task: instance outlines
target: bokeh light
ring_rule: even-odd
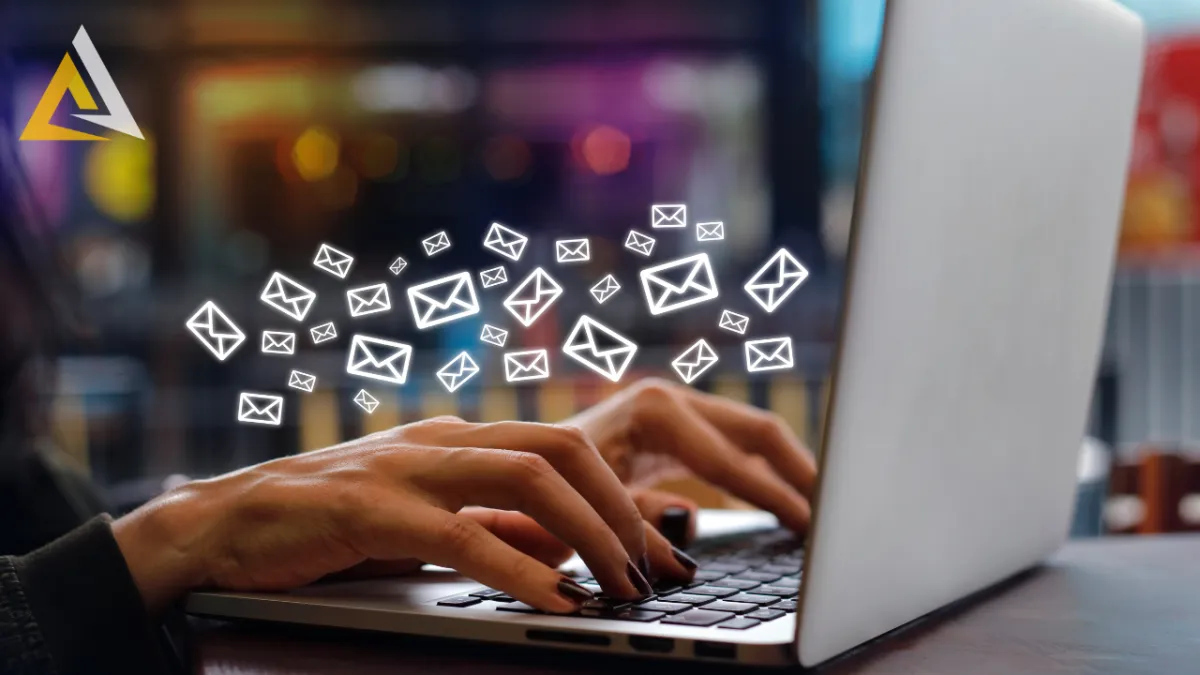
[[[339,210],[348,208],[355,203],[358,192],[358,176],[346,166],[340,166],[326,179],[317,184],[317,190],[319,198],[326,207],[332,210]]]
[[[602,125],[594,128],[586,134],[582,142],[580,151],[586,166],[599,175],[609,175],[621,172],[628,167],[631,153],[631,140],[625,133],[611,126]]]
[[[101,213],[118,222],[131,223],[145,220],[152,210],[156,194],[154,175],[154,145],[149,136],[144,140],[122,135],[116,135],[109,142],[91,144],[85,157],[83,179],[85,192]]]
[[[358,162],[360,171],[364,177],[372,179],[379,179],[389,176],[396,170],[399,156],[399,145],[394,137],[381,133],[374,133],[369,135],[363,140],[358,149]]]
[[[532,162],[532,156],[528,143],[520,137],[513,134],[499,134],[488,139],[483,150],[483,165],[488,172],[496,181],[511,181],[521,177],[527,173]]]
[[[298,174],[305,180],[312,182],[319,181],[331,176],[338,167],[340,143],[336,134],[327,128],[320,126],[314,126],[305,130],[296,140],[292,149],[292,159]]]

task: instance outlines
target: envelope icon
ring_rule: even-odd
[[[289,375],[288,387],[311,393],[315,390],[316,382],[317,379],[315,375],[296,370],[292,370]]]
[[[718,297],[718,291],[714,274],[707,254],[702,253],[660,264],[641,270],[640,277],[650,313],[655,316],[675,311],[709,301]]]
[[[595,299],[597,303],[602,304],[609,299],[619,291],[621,287],[619,283],[613,275],[609,274],[604,277],[598,282],[590,288],[590,293]]]
[[[452,246],[448,234],[444,231],[439,231],[422,240],[422,244],[427,257],[431,257],[447,250]]]
[[[586,315],[581,315],[569,335],[563,346],[564,354],[597,373],[614,382],[619,381],[633,360],[638,350],[637,344],[620,334]]]
[[[727,330],[735,333],[744,335],[748,328],[749,317],[729,310],[723,310],[719,322],[719,328]]]
[[[804,281],[809,273],[797,259],[785,249],[781,248],[744,284],[744,290],[768,313],[775,311]]]
[[[351,317],[358,317],[391,310],[391,304],[387,283],[375,284],[347,290],[346,295]]]
[[[389,271],[394,275],[399,275],[408,265],[407,261],[402,257],[397,257],[389,266]]]
[[[318,344],[336,339],[337,335],[335,324],[332,322],[328,322],[310,328],[310,335],[313,343]]]
[[[302,321],[314,304],[316,299],[316,293],[279,272],[274,272],[260,295],[260,300],[269,306],[297,321]]]
[[[496,266],[498,267],[483,270],[480,272],[481,282],[481,286],[485,289],[504,284],[508,282],[506,268],[503,266]]]
[[[719,241],[724,239],[724,227],[723,222],[708,222],[706,223],[697,223],[697,240],[701,242],[712,241]]]
[[[719,359],[715,351],[704,338],[699,340],[678,356],[671,362],[671,366],[685,383],[690,384],[715,365]]]
[[[410,345],[367,335],[357,334],[353,336],[348,356],[346,370],[347,374],[403,386],[406,381],[412,354],[412,349]]]
[[[630,230],[625,241],[624,246],[628,249],[647,257],[651,256],[653,250],[656,242],[654,238],[635,230]]]
[[[240,392],[237,413],[237,421],[244,423],[274,426],[280,426],[282,423],[284,400],[282,396],[255,392]]]
[[[471,274],[464,271],[407,288],[408,299],[417,328],[422,330],[479,313],[480,309],[473,283]]]
[[[507,341],[508,335],[508,331],[488,324],[484,324],[482,330],[480,338],[481,341],[499,347],[503,348]]]
[[[794,367],[794,357],[791,337],[775,337],[748,341],[744,343],[747,370],[751,373],[778,370],[790,369]]]
[[[340,279],[345,279],[348,275],[355,259],[350,255],[331,246],[323,243],[319,248],[313,260],[313,266]]]
[[[576,263],[587,262],[590,258],[590,244],[588,238],[580,238],[576,239],[567,239],[559,240],[555,241],[556,261],[561,264],[566,263]]]
[[[548,352],[544,349],[536,349],[516,352],[509,352],[504,354],[505,379],[511,383],[525,381],[547,379],[550,375]]]
[[[528,237],[503,225],[493,222],[485,235],[483,244],[484,248],[514,261],[519,261],[528,242]]]
[[[379,401],[364,389],[358,392],[352,401],[368,414],[372,414],[379,405]]]
[[[480,372],[479,366],[470,356],[467,352],[463,351],[443,367],[437,371],[436,376],[449,393],[453,393]]]
[[[185,326],[210,353],[220,361],[226,360],[244,341],[246,335],[212,300],[205,302],[187,321]]]
[[[262,354],[279,355],[294,355],[296,346],[296,334],[291,332],[266,330],[262,331],[261,350]]]
[[[563,293],[562,287],[541,268],[536,268],[517,286],[503,302],[506,309],[525,327],[529,327],[552,306]]]
[[[675,228],[685,228],[687,207],[683,204],[651,205],[651,227],[656,229]]]

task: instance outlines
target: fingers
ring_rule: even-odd
[[[669,510],[685,510],[687,518],[682,538],[684,542],[689,542],[695,538],[696,516],[699,507],[691,500],[676,494],[651,489],[631,488],[629,493],[644,519],[658,529],[670,541],[673,534],[664,532],[664,514]]]
[[[503,541],[518,550],[531,556],[549,566],[556,568],[566,562],[573,554],[573,550],[527,515],[517,512],[474,507],[468,507],[459,511],[459,515],[476,521]]]
[[[577,551],[602,587],[614,597],[634,599],[650,593],[649,584],[631,561],[621,541],[589,503],[541,455],[504,450],[468,448],[457,448],[448,450],[443,460],[414,480],[419,488],[440,501],[437,505],[452,511],[460,505],[477,505],[523,512],[530,516],[551,533]]]
[[[643,525],[647,543],[648,557],[654,581],[665,580],[682,583],[691,581],[698,566],[697,562],[681,550],[675,547],[649,522],[644,522]]]

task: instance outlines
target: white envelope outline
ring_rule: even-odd
[[[570,239],[556,240],[556,261],[559,263],[575,263],[586,262],[590,260],[590,243],[588,238],[578,238],[576,239]]]
[[[644,234],[635,230],[630,230],[625,241],[624,246],[628,249],[648,257],[651,256],[656,242],[654,238]]]
[[[316,376],[311,374],[296,370],[292,370],[289,375],[288,387],[311,393],[315,390],[316,380]]]
[[[224,361],[241,345],[245,338],[245,334],[213,301],[208,300],[186,322],[186,327],[209,352],[220,361]]]
[[[311,327],[310,334],[313,344],[319,344],[331,340],[336,339],[337,335],[335,324],[331,321],[326,323]]]
[[[364,389],[358,392],[352,401],[368,414],[372,414],[379,404],[379,401]]]
[[[794,367],[794,361],[791,337],[775,337],[748,341],[744,343],[747,371],[752,373],[776,370],[790,369]]]
[[[355,259],[349,254],[322,242],[313,260],[313,266],[340,279],[345,279],[348,275]]]
[[[388,311],[392,308],[387,283],[378,283],[370,285],[346,290],[346,295],[351,318]]]
[[[633,361],[638,349],[638,345],[619,333],[586,315],[581,315],[563,345],[563,353],[595,372],[614,382],[618,382]],[[600,347],[598,338],[601,334],[617,346],[608,345]]]
[[[621,288],[620,284],[612,274],[608,274],[589,289],[591,294],[598,304],[602,304],[615,295]]]
[[[407,293],[414,320],[418,329],[425,329],[474,315],[480,312],[480,308],[470,273],[464,271],[409,287]]]
[[[363,334],[355,334],[348,353],[346,370],[347,374],[399,385],[403,385],[406,381],[412,354],[412,347],[407,344]]]
[[[701,253],[660,264],[641,270],[640,275],[649,311],[653,316],[675,311],[718,298],[718,291],[714,274],[707,253]],[[681,284],[674,283],[659,275],[679,268],[686,268],[689,272]]]
[[[240,392],[237,413],[237,421],[244,423],[274,426],[280,426],[282,423],[284,400],[282,396],[255,392]]]
[[[682,228],[686,227],[686,214],[687,208],[685,204],[663,204],[663,205],[651,205],[651,227],[656,229],[675,228]]]
[[[697,224],[697,240],[701,242],[712,241],[719,241],[724,239],[724,227],[723,222],[708,222]]]
[[[437,371],[436,376],[449,393],[453,393],[480,372],[478,364],[472,359],[468,352],[463,351],[443,367]]]
[[[483,244],[484,248],[514,261],[519,261],[528,242],[528,237],[501,224],[493,222],[485,235]]]
[[[495,286],[504,284],[508,282],[506,269],[503,265],[497,267],[483,270],[480,272],[481,282],[481,286],[486,289]]]
[[[431,257],[450,248],[451,244],[448,234],[444,231],[439,231],[422,240],[422,244],[427,257]]]
[[[717,363],[719,358],[715,351],[704,339],[700,339],[671,362],[671,366],[685,383],[690,384]]]
[[[546,349],[537,349],[515,352],[508,352],[504,354],[505,379],[510,383],[524,381],[546,379],[550,377],[548,354]]]
[[[397,257],[389,266],[389,271],[391,271],[393,275],[399,275],[408,265],[407,261],[402,257]]]
[[[482,330],[480,338],[481,341],[499,347],[504,347],[507,341],[508,335],[508,331],[488,324],[484,324]]]
[[[276,355],[294,355],[296,344],[296,333],[281,331],[263,330],[261,338],[261,351],[263,354]]]
[[[775,311],[802,284],[809,274],[802,264],[784,248],[780,248],[744,285],[745,292],[768,313]]]
[[[727,330],[739,334],[745,334],[748,328],[749,317],[724,309],[719,321],[719,328]]]
[[[563,293],[563,288],[540,267],[534,269],[507,297],[502,304],[523,326],[529,327],[552,306]]]
[[[314,304],[316,299],[316,293],[279,272],[274,272],[267,283],[260,295],[260,300],[269,306],[297,321],[302,321]]]

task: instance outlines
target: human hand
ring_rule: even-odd
[[[659,379],[646,379],[634,384],[564,423],[583,429],[599,449],[602,457],[622,481],[627,483],[646,520],[658,524],[664,509],[683,506],[694,511],[696,506],[683,498],[636,487],[651,483],[682,467],[712,484],[777,516],[783,525],[797,532],[806,531],[811,518],[810,500],[816,479],[816,464],[811,453],[779,417],[770,412]]]
[[[362,565],[412,569],[416,560],[449,567],[538,608],[553,612],[571,612],[591,594],[553,569],[568,553],[556,540],[577,551],[604,590],[614,597],[633,599],[650,593],[646,575],[689,580],[695,567],[642,519],[628,493],[581,430],[568,427],[514,422],[470,425],[457,418],[442,417],[388,430],[316,452],[271,461],[216,478],[182,485],[114,523],[113,532],[149,609],[158,610],[190,589],[284,590]]]

